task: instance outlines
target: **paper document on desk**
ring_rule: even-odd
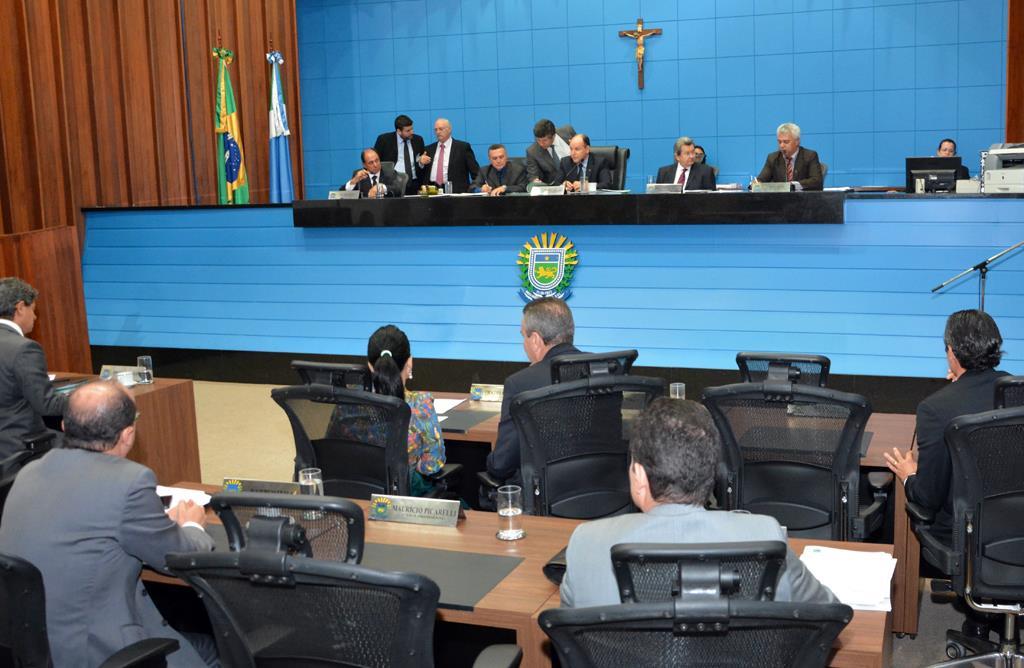
[[[801,561],[821,583],[825,585],[844,603],[858,610],[891,611],[890,595],[891,583],[897,560],[884,552],[867,552],[808,545],[801,556]]]
[[[436,413],[439,415],[445,414],[449,411],[465,401],[465,399],[434,398],[434,405]]]
[[[156,490],[157,496],[164,497],[171,496],[171,501],[167,508],[172,508],[180,502],[190,500],[198,505],[205,506],[210,502],[211,496],[203,491],[193,489],[157,485]]]

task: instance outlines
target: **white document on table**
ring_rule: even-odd
[[[198,505],[205,506],[212,500],[210,495],[200,490],[185,488],[158,485],[156,488],[157,495],[161,497],[171,496],[171,501],[167,508],[173,508],[180,502],[190,500]]]
[[[442,415],[465,401],[465,399],[434,398],[434,404],[435,410],[438,415]]]
[[[897,561],[886,552],[867,552],[808,545],[801,556],[801,560],[816,578],[836,595],[841,602],[857,610],[891,611],[890,595],[891,583]]]

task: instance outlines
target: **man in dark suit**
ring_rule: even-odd
[[[612,185],[611,171],[606,161],[599,156],[591,155],[589,137],[584,134],[577,134],[570,141],[570,155],[560,161],[558,173],[556,174],[555,183],[563,183],[566,192],[578,192],[580,188],[581,177],[585,174],[589,183],[596,184],[597,189],[610,189]]]
[[[166,637],[177,639],[181,648],[168,656],[168,665],[179,668],[216,664],[216,649],[212,637],[195,646],[167,625],[139,579],[143,564],[163,571],[166,553],[212,550],[215,541],[204,531],[206,516],[203,506],[185,501],[166,512],[155,490],[156,480],[153,471],[126,458],[135,440],[136,405],[129,394],[114,381],[97,381],[78,388],[71,396],[64,421],[65,445],[26,465],[15,480],[5,504],[0,529],[0,551],[28,560],[41,571],[45,593],[46,625],[55,666],[97,666],[123,647],[147,638]]]
[[[48,376],[45,355],[40,345],[26,336],[32,331],[37,316],[35,312],[37,292],[33,287],[17,278],[2,278],[0,282],[0,458],[5,458],[23,449],[25,438],[47,433],[42,417],[62,415],[66,402],[66,396],[55,392]]]
[[[957,153],[957,146],[955,141],[950,138],[945,138],[940,141],[936,154],[939,157],[956,157]],[[957,171],[955,177],[958,180],[966,180],[970,179],[969,169],[962,163],[960,167]]]
[[[952,542],[951,459],[944,440],[945,427],[956,417],[994,409],[994,386],[997,379],[1007,373],[995,370],[1001,359],[1002,337],[994,320],[986,313],[974,309],[954,312],[947,320],[944,337],[949,372],[946,377],[953,382],[920,402],[917,411],[917,432],[918,452],[916,462],[910,450],[905,454],[894,448],[892,454],[885,454],[888,467],[904,482],[907,499],[937,514],[931,532]]]
[[[451,138],[452,130],[449,120],[438,117],[433,130],[438,141],[426,147],[425,151],[419,158],[420,167],[425,173],[424,179],[426,183],[433,183],[443,188],[444,182],[452,182],[453,193],[466,193],[480,170],[470,143]]]
[[[389,168],[383,169],[378,155],[374,149],[364,149],[361,155],[363,168],[355,171],[352,178],[342,188],[348,191],[357,190],[362,198],[391,197],[402,196],[396,187],[397,172]]]
[[[517,429],[511,417],[509,408],[512,398],[521,392],[551,385],[551,359],[556,356],[581,352],[573,345],[574,323],[571,311],[563,300],[552,297],[545,297],[529,302],[524,306],[521,327],[524,350],[531,366],[512,374],[505,380],[500,418],[495,446],[487,458],[487,472],[495,479],[521,485],[520,458],[520,448]]]
[[[716,190],[715,176],[711,168],[697,161],[694,142],[689,136],[683,136],[676,140],[674,147],[674,153],[677,163],[659,168],[657,179],[658,184],[679,184],[683,186],[683,190]]]
[[[769,154],[763,167],[756,180],[760,182],[789,182],[793,190],[822,190],[824,181],[821,164],[815,151],[800,146],[801,129],[794,123],[782,123],[777,130],[778,151]]]
[[[473,192],[484,192],[492,196],[499,196],[508,193],[525,192],[527,181],[526,171],[521,165],[509,162],[505,146],[501,144],[494,144],[489,147],[488,153],[489,165],[483,167],[472,184]]]
[[[527,170],[527,177],[529,182],[547,185],[555,184],[558,170],[559,158],[554,147],[556,132],[553,122],[547,119],[541,119],[535,125],[533,131],[535,142],[526,148]]]
[[[374,145],[374,149],[377,153],[381,161],[394,163],[396,172],[405,174],[409,177],[404,194],[417,194],[422,176],[416,157],[422,154],[424,150],[424,139],[413,132],[413,120],[408,116],[403,114],[396,117],[394,124],[395,132],[384,133],[379,135]]]

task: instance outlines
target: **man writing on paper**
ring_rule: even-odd
[[[716,190],[715,176],[711,168],[697,161],[695,144],[690,137],[684,136],[676,140],[674,147],[675,164],[659,168],[656,182],[660,184],[678,184],[683,186],[682,190]]]
[[[67,396],[55,392],[48,375],[45,355],[40,345],[26,336],[32,332],[37,316],[35,311],[38,292],[24,281],[12,277],[0,279],[0,459],[8,457],[25,448],[25,439],[47,433],[42,416],[57,416],[62,414],[67,401]]]
[[[822,190],[824,182],[821,165],[816,152],[800,145],[801,129],[794,123],[782,123],[777,130],[777,140],[779,150],[770,154],[756,180],[760,182],[789,182],[792,190]]]
[[[472,189],[477,192],[483,192],[493,196],[499,196],[508,193],[526,192],[527,178],[525,169],[518,164],[509,162],[505,146],[501,144],[494,144],[489,147],[488,153],[489,165],[483,167],[472,184]]]
[[[589,183],[596,184],[597,189],[610,189],[612,185],[611,171],[604,159],[599,156],[591,155],[590,138],[584,134],[576,134],[570,142],[570,155],[561,160],[555,182],[563,184],[566,192],[580,192],[581,178],[585,175]]]
[[[630,444],[629,482],[633,502],[642,512],[606,518],[581,524],[572,534],[566,553],[567,570],[560,589],[562,606],[579,607],[619,604],[620,598],[610,556],[611,546],[621,543],[687,543],[786,540],[785,532],[772,517],[752,514],[704,509],[712,490],[721,450],[719,434],[707,409],[696,402],[662,397],[653,401],[633,423]],[[834,595],[811,574],[790,549],[776,589],[776,600],[830,603],[836,601]]]
[[[147,594],[139,576],[143,564],[163,570],[167,553],[212,550],[215,542],[205,531],[205,509],[190,502],[180,503],[167,513],[155,491],[156,479],[151,470],[126,458],[135,443],[137,413],[133,398],[114,381],[95,381],[79,387],[70,397],[64,421],[64,446],[25,466],[16,479],[5,504],[0,529],[0,551],[25,559],[40,569],[45,590],[47,630],[55,666],[97,666],[118,650],[149,637],[166,637],[178,639],[182,647],[168,656],[168,665],[179,668],[218,664],[213,638],[197,636],[195,646],[168,626]]]

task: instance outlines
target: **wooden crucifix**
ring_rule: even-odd
[[[638,89],[644,89],[644,69],[645,49],[644,42],[647,37],[661,35],[663,31],[659,28],[651,29],[644,29],[643,18],[637,18],[636,30],[624,31],[619,31],[619,36],[636,40],[636,45],[635,58],[637,63],[638,75]]]

